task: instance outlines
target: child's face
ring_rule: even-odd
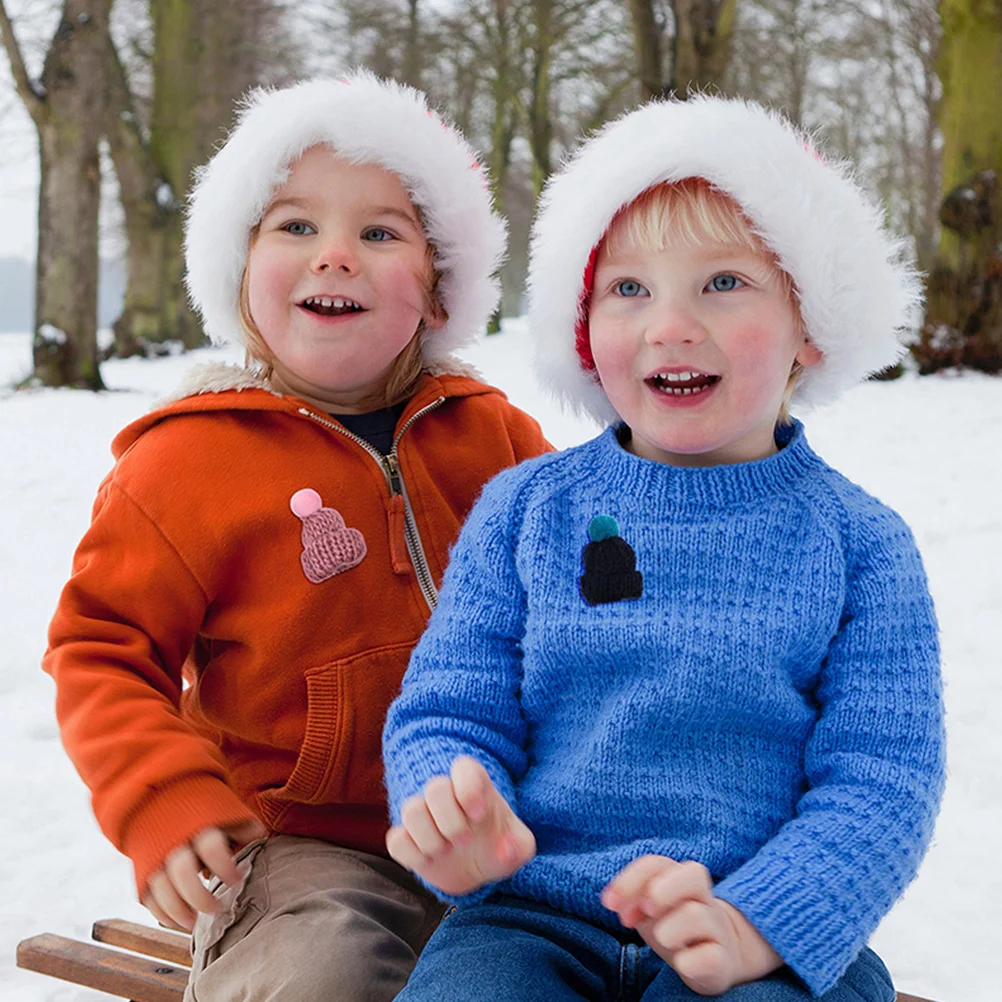
[[[598,254],[589,314],[591,348],[601,383],[613,407],[632,430],[631,451],[647,458],[679,466],[707,466],[761,459],[775,452],[774,431],[792,364],[814,365],[821,355],[805,338],[778,269],[764,254],[738,245],[710,243],[651,251],[620,240],[606,241]]]
[[[442,320],[428,305],[429,266],[426,241],[419,218],[399,177],[377,165],[352,165],[323,146],[309,149],[292,168],[288,180],[274,195],[263,216],[247,262],[247,289],[250,314],[274,358],[273,380],[278,387],[332,410],[348,413],[384,388],[395,360],[414,335],[422,318],[428,327],[441,327]]]

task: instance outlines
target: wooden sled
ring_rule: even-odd
[[[88,987],[115,997],[128,999],[132,1002],[181,1002],[188,978],[190,963],[190,936],[116,919],[94,922],[91,934],[97,945],[47,933],[34,936],[21,942],[16,950],[18,967]]]
[[[133,1002],[181,1002],[188,977],[190,961],[190,936],[116,919],[94,922],[91,937],[98,945],[46,933],[22,941],[17,947],[17,965],[25,969],[85,986]],[[917,996],[899,993],[896,1002],[932,1002]]]

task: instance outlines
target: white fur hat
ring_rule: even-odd
[[[806,404],[826,403],[853,384],[897,361],[904,352],[901,336],[916,326],[922,295],[918,274],[905,260],[905,247],[885,230],[880,209],[863,194],[846,164],[823,160],[809,138],[776,113],[747,101],[698,96],[687,99],[650,102],[601,129],[547,182],[533,231],[529,279],[530,325],[536,340],[536,365],[545,384],[575,410],[587,412],[605,423],[618,419],[595,374],[582,365],[575,343],[589,260],[617,212],[654,184],[699,177],[726,193],[740,206],[754,229],[794,280],[807,333],[824,356],[820,364],[802,371],[793,400]]]
[[[351,162],[379,164],[399,176],[422,215],[427,237],[436,250],[435,267],[440,274],[439,295],[450,318],[444,328],[425,334],[424,357],[430,362],[473,340],[497,303],[500,288],[494,275],[503,260],[506,242],[506,224],[493,211],[486,176],[467,140],[429,109],[424,95],[410,87],[359,72],[340,80],[315,79],[278,90],[258,89],[247,95],[236,126],[222,147],[205,166],[198,169],[189,202],[185,240],[186,282],[193,306],[201,313],[207,335],[216,343],[245,343],[239,315],[239,289],[248,254],[249,237],[277,187],[287,179],[290,165],[312,146],[326,145]]]

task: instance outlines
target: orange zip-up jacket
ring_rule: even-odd
[[[437,595],[450,547],[484,483],[498,471],[549,449],[535,420],[511,405],[500,391],[465,375],[425,375],[396,426],[394,450],[385,458],[327,415],[255,385],[241,369],[215,365],[190,394],[129,425],[112,443],[117,463],[100,487],[90,528],[80,544],[50,629],[44,667],[57,683],[57,713],[65,746],[91,793],[101,830],[133,861],[139,893],[170,851],[201,830],[259,817],[271,831],[310,836],[383,855],[386,820],[380,742],[384,717]]]

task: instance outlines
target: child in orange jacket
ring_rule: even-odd
[[[497,301],[494,274],[504,249],[504,224],[492,211],[483,173],[465,139],[431,112],[419,92],[361,74],[342,81],[315,81],[252,96],[230,138],[197,177],[186,230],[187,284],[212,341],[244,343],[248,364],[199,366],[174,399],[119,433],[112,447],[117,463],[103,484],[51,626],[44,666],[57,684],[57,711],[65,745],[90,790],[101,829],[133,862],[140,897],[162,924],[194,930],[195,958],[188,999],[390,999],[398,992],[442,907],[384,852],[387,817],[379,748],[383,718],[435,601],[450,547],[482,485],[496,472],[548,449],[537,424],[449,355],[473,336]]]

